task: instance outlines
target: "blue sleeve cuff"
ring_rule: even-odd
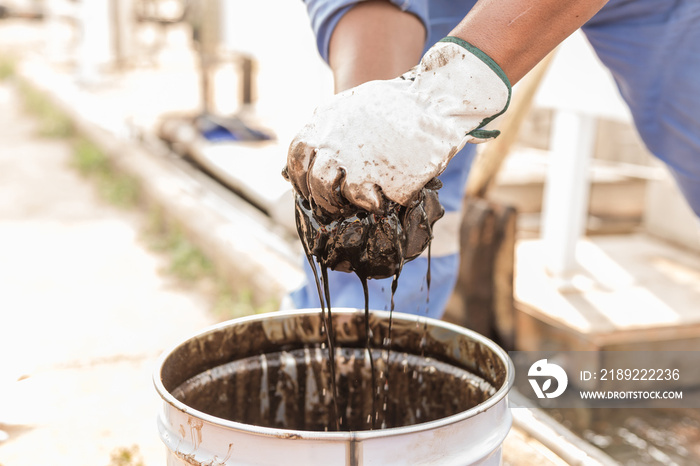
[[[356,0],[304,0],[311,23],[312,29],[316,36],[317,46],[318,50],[324,61],[328,62],[328,52],[330,39],[335,28],[339,21],[347,11],[360,2]],[[414,14],[423,24],[427,32],[428,28],[428,7],[427,0],[389,0],[402,10]]]

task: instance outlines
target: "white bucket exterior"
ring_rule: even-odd
[[[491,341],[471,331],[440,321],[426,319],[432,325],[485,345],[502,360],[506,368],[505,382],[492,397],[474,408],[434,421],[403,427],[352,432],[318,432],[278,429],[249,425],[218,418],[190,408],[172,396],[162,383],[161,372],[169,354],[164,354],[154,376],[155,387],[164,401],[157,420],[159,433],[168,450],[167,464],[171,466],[180,465],[330,466],[443,465],[498,465],[501,461],[501,446],[511,427],[512,419],[507,400],[507,394],[513,383],[513,366],[507,354]],[[275,317],[293,317],[302,313],[321,312],[318,310],[275,313],[230,321],[203,332],[202,334],[247,320]],[[334,317],[343,313],[356,313],[356,310],[333,310]],[[412,316],[394,313],[394,318],[406,319]]]

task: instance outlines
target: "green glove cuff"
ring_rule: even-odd
[[[508,92],[508,97],[504,108],[498,113],[481,121],[478,128],[467,134],[480,139],[494,138],[501,133],[497,130],[487,130],[481,129],[486,125],[506,111],[510,103],[512,92],[512,87],[508,78],[505,73],[497,63],[483,51],[464,40],[453,36],[448,36],[440,40],[440,42],[450,42],[459,45],[477,57],[489,67],[502,81],[507,88]]]

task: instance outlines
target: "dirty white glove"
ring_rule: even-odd
[[[372,212],[384,212],[384,197],[406,206],[416,199],[421,189],[433,178],[443,172],[451,158],[468,142],[482,142],[498,135],[498,131],[479,129],[506,110],[512,90],[509,81],[498,65],[483,52],[458,38],[447,37],[428,50],[419,65],[401,77],[392,80],[372,81],[341,93],[317,109],[310,121],[293,140],[289,148],[286,174],[299,194],[330,213],[335,213],[348,202]]]

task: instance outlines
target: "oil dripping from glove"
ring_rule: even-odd
[[[336,430],[343,430],[343,415],[338,411],[335,372],[335,338],[333,334],[331,297],[328,282],[328,269],[355,273],[363,284],[365,315],[365,349],[369,359],[373,387],[372,412],[368,416],[368,429],[374,429],[379,416],[375,403],[382,390],[377,386],[371,348],[371,335],[369,325],[369,300],[367,279],[392,277],[389,334],[387,345],[390,351],[391,327],[394,305],[394,296],[402,268],[405,263],[419,256],[431,244],[433,224],[445,213],[439,202],[437,191],[443,186],[438,179],[434,179],[421,190],[417,199],[407,207],[385,199],[383,214],[372,213],[351,205],[346,205],[336,214],[331,215],[296,193],[295,198],[295,214],[297,230],[308,261],[313,271],[319,296],[329,355],[331,387]],[[388,388],[388,374],[384,374],[385,399]],[[428,292],[430,284],[430,265],[428,264],[427,278]],[[320,267],[320,276],[315,264],[314,259]]]
[[[403,264],[419,256],[428,246],[432,238],[432,229],[435,222],[444,215],[444,210],[439,202],[437,191],[441,186],[441,182],[435,178],[422,189],[417,199],[408,206],[402,206],[386,199],[384,213],[372,213],[352,205],[347,205],[336,214],[329,214],[296,193],[295,212],[297,230],[305,249],[306,253],[316,258],[320,266],[336,271],[353,272],[361,279],[386,278],[399,275]]]

